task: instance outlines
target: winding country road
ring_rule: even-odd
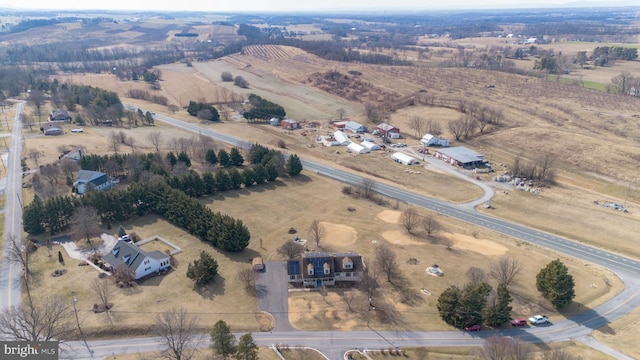
[[[341,359],[346,350],[355,348],[362,349],[368,348],[375,349],[391,346],[470,346],[481,345],[484,338],[495,334],[517,337],[525,341],[536,342],[547,342],[571,340],[581,341],[618,359],[632,359],[624,354],[594,340],[590,335],[592,331],[620,318],[640,306],[640,261],[576,242],[571,240],[477,212],[468,204],[451,204],[382,183],[376,183],[375,190],[384,195],[409,203],[518,239],[602,266],[616,273],[625,284],[625,289],[608,302],[569,319],[548,326],[478,332],[472,335],[460,332],[380,332],[373,329],[366,331],[336,332],[283,331],[267,333],[254,333],[254,337],[260,345],[284,344],[308,346],[319,349],[331,359]],[[157,338],[128,339],[92,341],[88,343],[94,355],[89,354],[84,343],[76,342],[67,343],[66,357],[75,359],[94,358],[105,358],[113,354],[132,353],[159,350],[162,346]],[[195,124],[183,122],[158,113],[156,120],[190,131],[208,136],[241,148],[250,148],[251,142],[213,131]],[[362,183],[363,177],[306,159],[301,159],[305,169],[350,184],[357,185]],[[15,219],[9,222],[10,217],[21,216],[21,212],[7,213],[8,229],[15,226]],[[1,283],[3,289],[10,288],[11,282]],[[3,279],[5,275],[5,261],[3,256]],[[208,338],[203,340],[202,346],[208,345]],[[7,304],[16,304],[16,299],[10,300]],[[17,270],[8,270],[12,274]]]

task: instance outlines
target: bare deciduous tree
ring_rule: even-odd
[[[340,120],[343,120],[347,112],[344,108],[340,108],[336,110],[336,114]]]
[[[537,177],[541,182],[545,183],[549,183],[553,182],[554,178],[554,171],[555,161],[556,157],[554,155],[547,152],[537,159],[536,163],[537,173],[538,173]]]
[[[423,132],[425,128],[426,123],[425,119],[418,115],[414,115],[416,116],[411,117],[409,123],[409,127],[415,132],[415,136],[418,138],[422,137],[424,135]]]
[[[131,152],[132,154],[135,153],[135,147],[136,139],[133,137],[126,137],[123,143],[131,148]]]
[[[373,180],[366,178],[365,177],[362,181],[361,185],[359,187],[361,194],[365,199],[371,199],[375,193],[375,183]]]
[[[277,252],[288,257],[288,259],[292,259],[296,258],[301,254],[304,252],[304,246],[297,242],[293,241],[286,241],[282,246],[277,249]]]
[[[250,267],[242,267],[237,271],[238,279],[242,282],[243,282],[247,288],[253,288],[253,287],[255,283],[255,271]]]
[[[80,166],[77,161],[68,158],[64,158],[60,163],[60,168],[64,174],[73,180],[74,180],[74,174],[78,172],[80,170]]]
[[[60,297],[47,297],[31,301],[27,301],[22,307],[16,306],[4,309],[0,313],[0,334],[8,338],[24,341],[36,341],[61,340],[67,337],[69,333],[73,332],[75,327],[70,307],[72,302]]]
[[[311,239],[311,240],[315,241],[317,247],[319,247],[321,240],[323,240],[326,235],[326,230],[324,226],[317,221],[319,220],[314,219],[309,229],[309,235]]]
[[[466,275],[469,280],[469,282],[475,285],[478,285],[485,282],[487,277],[485,272],[483,269],[476,267],[471,267],[467,270]]]
[[[113,286],[112,282],[106,279],[95,279],[90,285],[91,289],[99,303],[99,307],[101,307],[109,316],[109,311],[113,305],[110,301],[113,294]]]
[[[117,132],[113,130],[109,133],[109,143],[115,155],[119,154],[118,153],[119,147],[121,143],[120,138]]]
[[[542,360],[580,360],[583,358],[582,357],[575,355],[572,354],[572,353],[565,349],[555,349],[551,351],[545,351],[542,355]]]
[[[161,358],[176,360],[188,360],[194,357],[201,339],[196,334],[197,326],[198,322],[196,317],[188,314],[186,310],[182,308],[178,310],[167,310],[157,316],[152,331],[156,335],[160,337],[162,345],[167,348],[160,353]]]
[[[60,174],[60,169],[58,165],[56,164],[48,164],[40,167],[39,174],[40,172],[41,177],[45,178],[49,183],[52,187],[54,183],[58,184],[58,178]]]
[[[116,268],[112,270],[112,274],[114,282],[118,287],[124,288],[128,287],[132,287],[136,285],[135,280],[135,274],[134,270],[125,264],[121,264]]]
[[[400,217],[400,221],[403,226],[407,231],[408,233],[413,234],[413,232],[420,222],[421,218],[420,214],[413,208],[409,207],[402,212]]]
[[[40,151],[36,149],[30,149],[29,152],[29,158],[33,160],[36,166],[39,166],[39,160],[44,154]]]
[[[421,221],[422,225],[422,227],[427,236],[431,237],[432,236],[441,229],[441,224],[436,220],[434,215],[429,215],[422,217]]]
[[[491,277],[495,279],[499,284],[502,283],[508,287],[518,278],[522,271],[522,266],[518,260],[514,258],[504,257],[498,260],[490,265],[490,273]]]
[[[394,278],[399,275],[399,271],[398,266],[396,259],[396,255],[390,248],[385,245],[380,245],[376,248],[375,257],[375,263],[380,271],[386,274],[387,281],[392,283]]]
[[[71,230],[76,239],[81,238],[86,239],[88,243],[91,243],[91,238],[100,234],[100,219],[95,208],[88,206],[79,206],[75,211],[70,220]]]
[[[464,119],[462,116],[461,118],[449,122],[448,124],[448,128],[452,135],[454,136],[455,140],[460,140],[463,136],[465,132],[465,123],[463,119]]]
[[[432,119],[428,119],[425,124],[425,132],[431,134],[435,136],[438,136],[442,134],[442,127],[440,123]]]
[[[480,350],[480,355],[482,359],[489,360],[526,360],[533,359],[533,354],[530,350],[529,345],[516,339],[499,336],[493,336],[486,339]]]

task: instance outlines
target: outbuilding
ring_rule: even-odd
[[[347,148],[351,153],[360,154],[361,154],[369,152],[365,147],[359,144],[351,142],[347,147]]]
[[[367,127],[358,123],[353,121],[348,121],[350,122],[347,122],[344,128],[347,130],[351,131],[353,133],[364,133],[368,131]]]
[[[270,125],[275,126],[279,126],[280,124],[280,119],[276,117],[274,117],[269,120]]]
[[[347,135],[342,131],[335,131],[333,135],[337,143],[337,145],[341,146],[345,146],[349,144],[351,141]]]
[[[282,128],[292,130],[300,128],[300,124],[295,120],[291,119],[285,119],[280,122]]]
[[[400,138],[400,129],[396,127],[386,123],[382,123],[376,126],[376,128],[380,134],[389,138],[396,139]]]
[[[344,129],[346,125],[349,121],[335,121],[337,122],[333,122],[332,126],[337,129]]]
[[[368,141],[364,141],[359,145],[361,145],[370,152],[371,151],[375,150],[379,150],[381,149],[380,146],[372,142]]]
[[[448,162],[453,165],[461,166],[466,168],[485,167],[484,155],[483,155],[465,147],[454,147],[448,148],[439,149],[435,152],[434,156],[439,159]]]
[[[404,153],[400,152],[395,152],[392,156],[392,158],[395,162],[400,163],[407,165],[410,165],[418,163],[417,159],[414,158]]]

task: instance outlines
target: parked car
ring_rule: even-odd
[[[527,320],[524,318],[519,318],[517,319],[512,319],[511,321],[511,325],[515,327],[527,326]]]
[[[71,132],[74,133],[82,133],[83,131],[83,129],[81,128],[75,128],[71,129]]]
[[[534,325],[548,324],[551,322],[550,321],[546,315],[534,315],[528,319],[531,324]]]
[[[473,324],[475,325],[469,325],[465,326],[464,330],[468,332],[475,331],[479,331],[481,330],[481,326],[477,324]]]

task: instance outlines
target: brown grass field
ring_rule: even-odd
[[[448,201],[461,202],[477,197],[481,190],[466,182],[421,168],[421,174],[405,175],[404,168],[392,163],[385,152],[356,156],[315,145],[312,135],[329,131],[327,120],[335,118],[338,109],[345,109],[349,119],[366,123],[362,104],[338,97],[303,83],[311,74],[332,69],[345,73],[352,69],[362,72],[362,80],[404,96],[424,89],[428,95],[454,102],[473,100],[504,112],[503,126],[491,128],[485,135],[453,143],[482,151],[498,170],[500,163],[509,165],[518,154],[527,162],[549,152],[556,158],[557,183],[538,194],[498,191],[489,213],[640,259],[637,236],[640,222],[637,162],[640,157],[640,129],[636,125],[639,100],[536,78],[480,70],[419,67],[394,67],[330,62],[296,50],[271,46],[205,63],[163,65],[161,91],[174,104],[185,106],[190,99],[212,101],[223,89],[244,95],[255,93],[284,106],[289,116],[302,121],[309,135],[235,121],[204,126],[255,142],[272,145],[283,138],[290,152],[375,176],[378,181],[389,182]],[[438,317],[435,305],[438,294],[452,284],[463,284],[469,264],[486,269],[491,261],[505,255],[520,260],[526,269],[514,290],[514,317],[546,312],[554,321],[599,305],[617,293],[622,285],[614,275],[590,264],[440,216],[444,229],[435,240],[408,236],[397,223],[397,215],[406,205],[383,207],[341,195],[341,184],[305,172],[299,180],[280,180],[262,190],[230,192],[205,201],[214,209],[242,219],[251,231],[253,242],[242,254],[222,254],[156,217],[148,216],[122,225],[144,237],[158,234],[183,247],[177,268],[166,276],[149,280],[133,290],[115,292],[113,319],[89,311],[94,302],[88,285],[96,276],[65,256],[67,274],[56,279],[48,275],[61,265],[48,259],[44,248],[34,254],[40,288],[55,288],[61,295],[78,297],[84,329],[94,338],[108,334],[143,334],[159,309],[183,306],[200,316],[203,330],[222,318],[236,331],[257,331],[269,329],[269,321],[257,312],[255,299],[237,284],[236,269],[247,265],[252,256],[259,253],[269,259],[280,259],[276,248],[291,237],[286,232],[291,226],[303,232],[315,218],[323,223],[332,235],[320,245],[325,251],[358,251],[371,260],[376,244],[385,243],[394,249],[408,284],[404,296],[385,283],[377,296],[381,304],[394,304],[398,315],[394,325],[379,320],[364,308],[364,294],[346,287],[332,290],[324,297],[318,292],[292,292],[289,299],[290,319],[296,328],[346,330],[363,328],[367,320],[375,329],[450,329]],[[554,258],[561,258],[576,279],[576,303],[558,314],[534,290],[536,272]],[[85,126],[85,133],[46,138],[25,130],[25,155],[33,147],[46,153],[40,163],[56,161],[59,146],[85,145],[90,153],[111,153],[106,140],[111,129]],[[173,115],[163,107],[125,98],[129,88],[145,88],[144,83],[115,81],[113,77],[102,73],[82,76],[57,76],[61,79],[117,91],[124,102],[195,123],[183,109]],[[421,106],[406,107],[390,114],[389,122],[400,127],[406,142],[415,147],[418,143],[407,122],[414,114],[442,122],[445,135],[451,137],[445,124],[461,115],[456,109]],[[185,276],[187,265],[203,248],[213,253],[220,266],[219,281],[199,293]],[[625,322],[612,334],[601,335],[616,348],[634,348],[635,327]],[[136,139],[137,151],[152,151],[146,135],[150,128],[121,129]],[[246,78],[251,89],[240,89],[219,79],[224,70]],[[593,199],[624,203],[631,213],[619,213],[592,205]],[[604,69],[597,82],[638,64],[634,62]],[[193,137],[159,123],[152,129],[162,131],[168,137]],[[426,275],[425,268],[436,261],[446,274],[439,278]],[[355,291],[353,308],[349,310],[344,297]],[[450,251],[441,243],[445,238],[454,242]],[[407,264],[409,258],[418,258],[418,265]],[[422,295],[419,289],[429,289],[431,296]],[[496,84],[494,89],[487,89],[484,84]],[[357,209],[354,213],[346,210],[349,205]],[[25,203],[33,197],[25,192]],[[629,318],[637,326],[636,315]]]

